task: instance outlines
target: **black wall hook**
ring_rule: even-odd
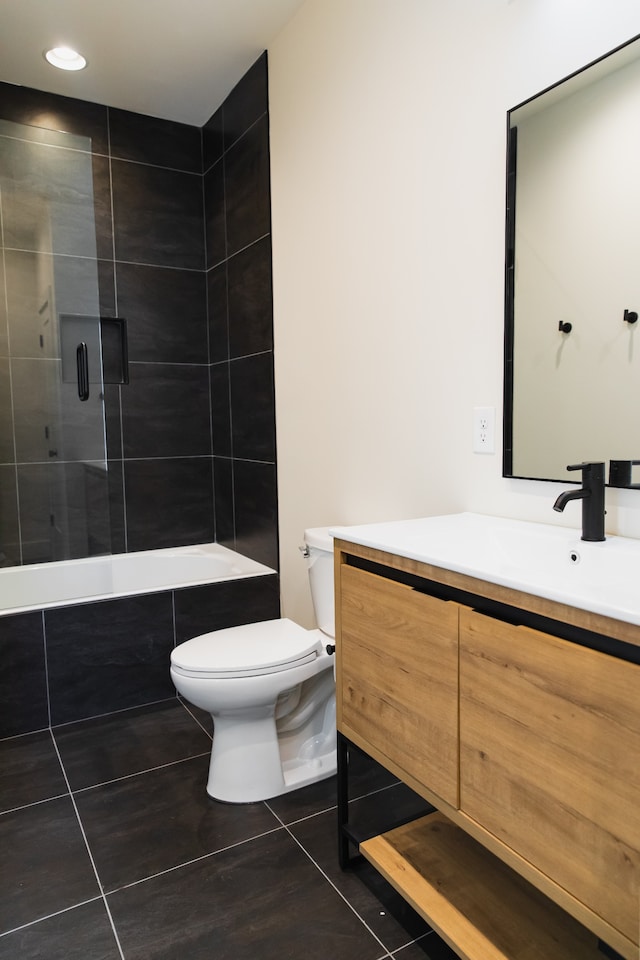
[[[566,320],[566,322],[560,321],[558,327],[559,331],[566,334],[570,333],[572,329],[572,324]]]
[[[635,323],[638,319],[638,313],[634,311],[630,311],[627,309],[624,310],[623,320],[631,324]]]

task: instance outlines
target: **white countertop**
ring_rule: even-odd
[[[381,523],[330,528],[331,534],[341,539],[418,561],[616,619],[640,625],[640,540],[610,536],[600,544],[580,540],[581,530],[470,513],[455,514]]]

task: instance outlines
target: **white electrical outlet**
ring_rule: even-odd
[[[495,454],[495,407],[475,407],[473,413],[473,453]]]

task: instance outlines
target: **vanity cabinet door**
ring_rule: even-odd
[[[340,611],[341,629],[338,650],[338,726],[346,736],[382,760],[391,760],[391,768],[400,778],[405,772],[448,803],[457,807],[458,791],[458,718],[457,695],[458,665],[458,606],[420,593],[409,587],[343,563],[340,569]]]
[[[640,666],[522,627],[515,627],[462,608],[460,638],[460,809],[634,942],[638,943],[640,886]]]

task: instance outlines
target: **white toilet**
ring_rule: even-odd
[[[255,802],[277,796],[332,775],[336,770],[336,741],[334,660],[325,647],[334,637],[333,541],[326,527],[305,530],[305,547],[314,608],[319,629],[306,630],[285,618],[219,630],[199,636],[175,647],[171,655],[171,678],[179,694],[191,703],[211,713],[215,725],[207,789],[208,794],[217,800],[235,803]]]

